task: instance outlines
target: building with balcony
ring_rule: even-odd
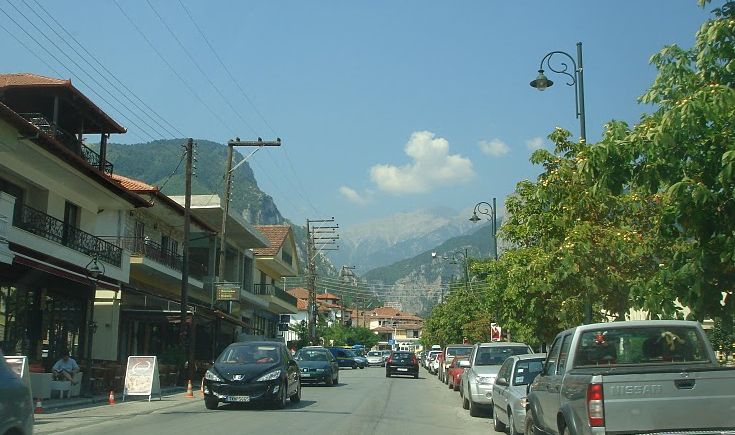
[[[39,360],[49,369],[63,350],[69,350],[78,361],[89,358],[108,360],[117,359],[117,317],[111,307],[120,305],[120,288],[129,281],[130,255],[120,246],[130,212],[150,205],[145,199],[129,191],[112,179],[113,165],[105,159],[106,145],[110,134],[120,134],[126,131],[67,81],[29,74],[0,74],[0,346],[6,355],[27,355],[32,360]],[[94,151],[84,143],[92,135],[99,135],[99,151]],[[93,280],[92,268],[101,273]]]
[[[294,315],[298,313],[297,299],[283,289],[284,278],[299,276],[301,270],[293,232],[290,225],[256,225],[255,228],[269,240],[269,246],[252,250],[255,256],[253,293],[269,303],[267,310],[258,310],[255,314],[256,321],[260,323],[257,327],[258,331],[263,331],[265,336],[269,338],[285,335],[277,331],[279,316],[283,314]]]
[[[419,341],[423,327],[423,319],[410,313],[404,312],[392,307],[383,306],[364,313],[364,318],[368,324],[368,328],[380,337],[380,344],[391,344],[394,350],[405,350],[414,351],[418,349],[419,345]]]

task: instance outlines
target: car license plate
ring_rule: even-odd
[[[250,401],[250,397],[248,396],[228,396],[227,399],[228,402],[248,402]]]
[[[398,368],[397,371],[406,372],[409,370],[406,368]]]
[[[306,378],[311,377],[311,374],[307,373],[302,373],[301,376],[302,377]]]

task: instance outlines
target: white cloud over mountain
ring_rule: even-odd
[[[345,186],[341,186],[339,189],[340,194],[344,197],[349,201],[355,204],[360,205],[365,205],[369,202],[368,198],[360,194],[355,190],[349,187]]]
[[[507,154],[510,150],[509,146],[504,142],[498,138],[494,138],[493,140],[487,141],[484,140],[479,142],[479,146],[482,152],[485,154],[493,156],[501,156]]]
[[[418,131],[412,133],[405,147],[405,153],[411,158],[411,162],[400,166],[385,164],[378,164],[369,169],[371,179],[381,191],[399,195],[404,194],[426,193],[437,187],[465,183],[471,180],[475,175],[471,160],[458,154],[449,154],[449,142],[429,131]]]

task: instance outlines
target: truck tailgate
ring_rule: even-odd
[[[606,432],[636,432],[670,430],[713,429],[735,429],[735,370],[715,370],[710,371],[668,372],[608,375],[603,377],[604,411]]]

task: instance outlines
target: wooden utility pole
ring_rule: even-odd
[[[229,211],[229,207],[231,191],[232,175],[235,169],[247,161],[253,155],[264,146],[281,146],[281,139],[277,137],[276,141],[264,141],[260,138],[254,141],[241,141],[239,137],[234,140],[228,141],[228,148],[225,177],[225,189],[222,207],[223,207],[223,214],[220,235],[218,279],[219,282],[224,282],[225,268],[226,242],[226,224]],[[243,146],[257,147],[256,149],[237,164],[234,168],[232,168],[234,147]]]
[[[313,220],[307,219],[306,225],[307,229],[307,266],[308,308],[309,312],[308,321],[309,340],[312,345],[318,344],[316,334],[317,315],[316,292],[316,255],[323,250],[337,250],[336,241],[339,237],[335,231],[340,227],[337,225],[311,225],[314,223],[334,223],[334,217],[329,219]],[[322,245],[316,250],[316,242]]]
[[[189,138],[186,143],[185,192],[184,228],[183,243],[182,268],[181,293],[180,341],[186,352],[188,364],[187,371],[189,381],[193,373],[193,353],[190,345],[191,341],[191,331],[189,331],[188,318],[188,286],[189,264],[190,213],[191,209],[191,184],[193,160],[193,139]]]

